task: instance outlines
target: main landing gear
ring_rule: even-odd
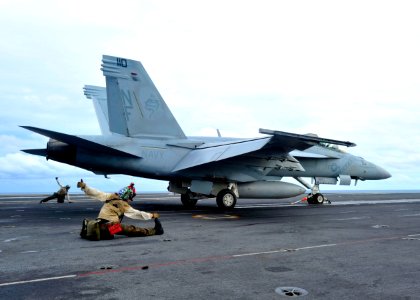
[[[190,192],[189,192],[185,194],[181,194],[181,201],[184,207],[190,209],[195,207],[198,201],[198,197],[194,196],[194,194]]]
[[[223,189],[217,194],[216,201],[219,208],[227,210],[232,209],[235,207],[237,199],[236,195],[229,189]]]
[[[227,210],[233,209],[235,206],[237,201],[237,197],[233,191],[228,188],[226,188],[219,191],[216,196],[216,201],[217,205],[220,209]],[[195,207],[199,199],[208,198],[205,196],[200,194],[194,193],[188,190],[189,191],[181,195],[181,201],[184,207],[188,209],[196,208]]]

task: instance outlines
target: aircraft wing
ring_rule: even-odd
[[[264,129],[260,129],[260,133],[271,135],[271,137],[267,137],[237,141],[230,143],[225,143],[217,145],[207,146],[205,144],[194,149],[181,160],[172,171],[175,172],[198,166],[231,158],[237,158],[252,153],[260,158],[269,160],[276,156],[283,160],[287,160],[296,166],[293,167],[298,169],[302,168],[297,160],[292,157],[288,154],[295,150],[302,151],[320,143],[324,143],[348,146],[355,146],[354,143],[330,139],[322,138],[310,135],[304,135]]]
[[[264,129],[260,129],[259,132],[265,134],[272,135],[272,140],[271,138],[270,144],[272,147],[281,148],[288,152],[295,150],[304,150],[309,148],[317,144],[323,143],[339,145],[350,147],[357,146],[353,143],[348,141],[342,141],[324,138],[319,137],[311,135],[303,135],[279,131]]]

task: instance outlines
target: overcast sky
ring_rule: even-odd
[[[92,103],[84,97],[82,87],[86,84],[106,86],[100,67],[103,53],[141,61],[186,134],[215,136],[218,127],[223,136],[258,137],[258,129],[263,128],[300,133],[315,133],[322,137],[355,142],[358,146],[347,150],[387,169],[394,177],[383,181],[359,182],[357,186],[345,189],[419,189],[420,177],[420,43],[420,3],[416,1],[201,1],[38,1],[0,0],[0,193],[21,192],[54,192],[57,188],[53,178],[58,175],[63,183],[71,185],[74,193],[77,179],[82,177],[95,186],[112,192],[133,180],[140,191],[164,190],[168,183],[124,176],[112,176],[108,179],[80,169],[23,153],[19,149],[44,148],[48,139],[23,129],[18,125],[29,125],[71,134],[100,134]]]

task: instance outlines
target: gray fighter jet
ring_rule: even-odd
[[[283,177],[292,177],[310,190],[308,203],[324,203],[325,197],[319,192],[319,184],[335,184],[350,185],[351,180],[376,180],[389,178],[391,175],[384,169],[363,159],[344,152],[338,149],[338,145],[350,147],[355,143],[318,137],[312,134],[304,135],[264,129],[258,131],[266,136],[253,138],[205,137],[187,137],[177,122],[140,62],[128,59],[103,55],[102,70],[106,80],[106,91],[102,87],[85,86],[85,95],[93,100],[103,135],[89,136],[77,136],[29,126],[22,127],[50,138],[45,149],[30,149],[22,151],[85,169],[101,175],[122,174],[169,181],[168,191],[181,194],[182,205],[190,208],[195,206],[198,200],[204,198],[215,197],[218,207],[229,210],[234,207],[238,198],[288,198],[305,193],[305,189],[299,185],[281,181]],[[314,178],[314,185],[309,185],[302,177]]]

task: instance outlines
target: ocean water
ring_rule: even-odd
[[[332,193],[337,194],[391,194],[398,193],[396,194],[405,193],[420,193],[420,190],[411,189],[403,190],[405,189],[397,190],[354,190],[356,189],[343,190],[321,189],[321,192],[324,194]],[[48,192],[31,192],[9,193],[0,193],[0,197],[2,195],[47,195],[54,193],[50,191]],[[144,191],[138,192],[138,195],[145,194],[173,194],[165,189],[161,191]],[[70,193],[70,195],[84,195],[82,192],[78,191],[73,193]],[[309,193],[308,189],[305,193]]]
[[[364,194],[368,193],[373,194],[382,194],[401,193],[420,193],[420,190],[321,190],[323,193],[337,193],[356,194]]]

